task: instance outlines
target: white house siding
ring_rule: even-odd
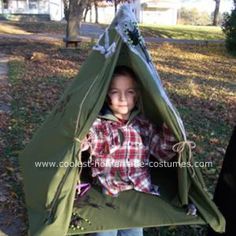
[[[48,0],[9,0],[8,3],[8,8],[4,10],[2,6],[1,13],[10,13],[14,14],[14,13],[33,14],[48,14],[49,12],[49,4]]]
[[[177,21],[177,10],[173,9],[158,9],[154,11],[147,11],[149,10],[143,11],[141,11],[141,13],[140,22],[146,24],[150,24],[169,25],[176,25]]]
[[[110,24],[113,19],[115,15],[115,10],[113,4],[109,4],[108,6],[104,7],[98,7],[98,19],[99,23]],[[139,22],[140,16],[140,0],[134,0],[134,3],[130,4],[132,10],[136,16],[136,17]],[[95,9],[93,5],[92,7],[92,11],[89,11],[87,15],[86,20],[88,22],[95,22]],[[119,9],[119,6],[118,7]]]
[[[110,6],[106,7],[99,7],[98,10],[98,19],[99,23],[109,24],[112,20],[114,17],[114,8],[113,6]],[[95,10],[93,6],[92,9],[92,10],[87,12],[86,21],[89,22],[95,22]]]
[[[174,25],[177,23],[177,13],[179,6],[179,0],[129,0],[132,1],[131,7],[136,16],[138,22],[146,24]],[[37,14],[49,14],[51,19],[52,20],[59,21],[64,18],[64,11],[63,0],[9,0],[8,9],[3,9],[0,4],[0,13],[14,13]],[[115,16],[113,3],[107,6],[98,8],[98,19],[99,23],[109,24]],[[88,12],[86,19],[87,22],[95,22],[95,11],[93,6],[92,11]],[[144,9],[140,8],[143,3],[145,3],[147,7]],[[0,0],[1,4],[3,0]]]
[[[141,0],[141,5],[145,5],[145,8],[141,10],[141,14],[140,21],[142,23],[152,24],[169,25],[176,25],[177,21],[177,14],[178,10],[180,7],[180,1],[178,0]]]
[[[64,6],[63,1],[54,0],[50,0],[49,3],[49,9],[50,19],[54,21],[59,21],[63,19],[64,17]]]
[[[3,2],[0,0],[0,14],[3,13]]]
[[[177,21],[177,14],[179,6],[179,2],[178,0],[160,1],[142,1],[138,0],[131,4],[133,11],[135,14],[138,22],[146,24],[150,24],[171,25],[176,25]],[[114,7],[112,4],[111,6],[101,7],[98,8],[98,19],[99,23],[109,24],[112,20],[114,17]],[[86,20],[88,22],[95,22],[95,11],[94,7],[92,7],[92,11],[89,11],[87,15]],[[143,9],[142,10],[140,4],[141,4],[145,2],[147,4],[147,8]]]

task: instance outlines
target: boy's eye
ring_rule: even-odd
[[[128,93],[131,94],[135,94],[135,91],[133,90],[129,90]]]
[[[116,94],[118,92],[114,90],[115,91],[112,91],[108,92],[112,95],[112,94]]]

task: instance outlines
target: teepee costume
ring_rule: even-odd
[[[81,197],[75,200],[76,192],[76,187],[79,181],[81,192],[88,181],[89,177],[80,165],[77,169],[72,165],[76,162],[82,165],[83,157],[81,147],[81,143],[100,111],[104,103],[108,88],[114,69],[118,65],[125,65],[131,67],[139,77],[144,114],[156,125],[166,123],[179,142],[174,148],[178,152],[179,162],[188,161],[194,162],[191,157],[192,143],[187,139],[183,124],[179,115],[171,103],[163,88],[156,70],[146,49],[144,41],[140,34],[135,18],[127,5],[123,5],[114,20],[101,37],[82,67],[78,75],[40,129],[35,135],[33,139],[20,156],[20,165],[23,173],[25,196],[29,215],[30,235],[54,236],[63,235],[74,235],[105,230],[174,225],[208,224],[215,230],[219,232],[224,231],[225,223],[224,218],[215,205],[210,199],[205,187],[200,171],[196,167],[186,168],[152,168],[151,173],[153,183],[160,186],[161,197],[132,190],[124,191],[116,198],[104,195],[95,184]],[[197,207],[199,215],[195,217],[187,215],[183,206],[189,203],[190,199]],[[57,167],[37,168],[34,163],[44,161],[58,163]],[[71,217],[76,217],[78,225],[76,229],[69,228]],[[60,162],[69,163],[68,167],[59,167]]]

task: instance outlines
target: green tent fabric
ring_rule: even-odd
[[[225,227],[224,218],[210,198],[207,192],[199,168],[152,168],[152,181],[160,186],[161,196],[159,197],[131,190],[121,193],[119,197],[115,198],[103,195],[100,189],[95,186],[84,196],[75,200],[76,187],[79,167],[73,167],[80,152],[80,144],[79,140],[83,139],[102,108],[115,65],[126,65],[132,68],[139,77],[139,81],[141,85],[143,110],[148,118],[155,124],[159,124],[165,121],[179,141],[187,140],[183,124],[178,113],[169,100],[163,88],[157,72],[145,47],[145,43],[139,32],[135,18],[127,5],[123,5],[111,24],[102,36],[83,65],[75,79],[31,141],[20,155],[20,166],[23,173],[25,197],[28,211],[30,235],[56,236],[61,235],[76,235],[103,230],[174,225],[209,224],[216,231],[223,232]],[[69,229],[72,212],[78,213],[81,218],[81,227],[75,230]],[[190,200],[195,204],[198,210],[198,217],[186,215],[184,207]],[[55,167],[37,167],[35,162],[50,162]],[[185,146],[181,161],[188,161],[189,148]],[[82,180],[87,181],[88,170],[84,168],[81,176]],[[59,167],[62,162],[67,163],[69,167]]]

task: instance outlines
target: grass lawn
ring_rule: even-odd
[[[158,44],[148,44],[148,48],[162,80],[164,86],[173,102],[179,111],[186,127],[189,139],[195,141],[197,146],[193,156],[200,161],[211,161],[214,165],[210,168],[202,168],[204,177],[210,192],[213,193],[224,155],[236,117],[235,110],[236,89],[235,85],[236,59],[228,55],[222,46],[203,46]],[[12,103],[12,112],[1,131],[4,136],[4,140],[1,160],[2,164],[0,170],[7,173],[8,181],[5,189],[14,194],[9,195],[9,200],[4,207],[10,209],[14,208],[18,209],[17,214],[26,222],[23,194],[21,188],[21,180],[17,163],[18,154],[30,140],[55,105],[65,89],[76,75],[91,49],[91,44],[83,42],[78,50],[63,50],[58,43],[47,42],[37,43],[33,41],[7,40],[0,40],[1,51],[13,57],[9,64],[9,78],[12,85],[11,89]],[[188,227],[174,227],[162,228],[162,235],[183,235],[187,236],[198,235],[203,235],[204,228]],[[155,229],[146,231],[146,235],[154,236]]]
[[[216,40],[220,39],[221,40],[225,38],[225,37],[220,27],[208,26],[201,26],[181,25],[172,26],[144,25],[140,25],[141,30],[143,34],[147,37],[157,37],[166,38],[181,39],[202,40]]]
[[[145,25],[140,24],[140,28],[143,36],[146,37],[156,37],[167,38],[180,39],[203,40],[213,40],[224,39],[224,35],[220,27],[206,26],[189,26],[185,25],[169,26]],[[66,24],[59,22],[21,22],[5,21],[0,23],[0,33],[20,34],[20,33],[24,34],[33,33],[52,33],[65,34]],[[104,28],[108,26],[101,24],[102,25],[98,26]]]

